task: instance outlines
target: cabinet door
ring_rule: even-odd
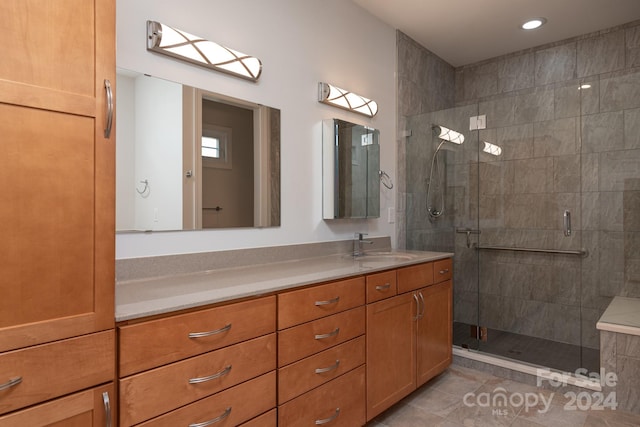
[[[90,389],[6,415],[0,417],[0,424],[4,427],[72,427],[115,426],[116,416],[115,412],[116,404],[114,400],[114,388],[113,383]]]
[[[2,272],[0,289],[0,352],[112,328],[114,324],[114,165],[115,129],[105,138],[107,115],[105,80],[115,83],[115,2],[111,0],[3,0],[0,4],[0,50],[2,57],[0,64],[0,183],[3,201],[0,205],[0,224]]]
[[[422,315],[417,324],[417,383],[418,387],[445,370],[450,364],[452,360],[452,284],[450,280],[419,290],[418,295],[422,294],[423,307],[421,311]]]
[[[408,293],[367,305],[366,348],[367,400],[367,421],[371,419],[391,406],[416,388],[416,323],[415,319],[417,304],[413,293]]]

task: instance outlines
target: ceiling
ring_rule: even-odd
[[[382,21],[406,34],[416,41],[454,66],[466,65],[505,54],[608,28],[640,19],[640,0],[352,0]],[[547,24],[537,30],[525,31],[518,28],[523,21],[535,17],[546,17]]]

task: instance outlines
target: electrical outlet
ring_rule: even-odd
[[[393,224],[391,223],[395,223],[395,208],[391,207],[389,207],[388,210],[388,223]]]

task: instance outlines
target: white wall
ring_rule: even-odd
[[[322,119],[337,118],[380,128],[381,168],[394,178],[396,169],[395,30],[370,15],[349,0],[193,0],[189,2],[160,2],[152,0],[117,0],[117,66],[277,108],[282,112],[281,155],[281,200],[282,206],[281,227],[260,229],[240,229],[175,232],[118,234],[116,238],[116,259],[348,239],[356,231],[367,232],[372,236],[390,236],[395,241],[395,224],[387,223],[387,208],[395,206],[395,190],[381,189],[381,218],[376,220],[356,220],[326,221],[322,220],[321,123]],[[260,81],[253,83],[145,51],[146,22],[149,18],[164,23],[260,58],[264,64]],[[373,99],[379,103],[379,114],[372,119],[317,103],[317,83],[326,81]]]

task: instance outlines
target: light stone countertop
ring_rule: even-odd
[[[375,256],[354,258],[348,255],[334,255],[242,267],[219,269],[196,273],[146,279],[123,281],[116,283],[116,322],[124,321],[222,302],[246,297],[257,296],[287,289],[354,276],[362,275],[393,268],[453,257],[453,253],[439,252],[402,251],[387,253],[391,256]]]
[[[613,299],[597,323],[597,329],[607,331],[640,336],[640,298],[634,298],[622,297],[616,296]]]

